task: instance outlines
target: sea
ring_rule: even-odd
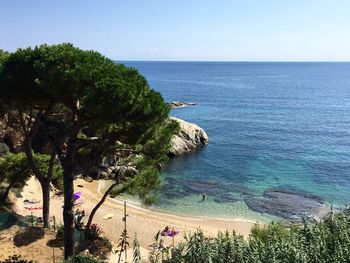
[[[336,207],[350,205],[350,63],[266,62],[146,62],[122,61],[123,64],[136,68],[145,77],[152,88],[160,92],[167,102],[178,101],[195,103],[195,106],[179,108],[171,110],[171,115],[196,124],[203,128],[209,136],[209,144],[198,151],[170,159],[162,171],[162,187],[158,194],[158,200],[151,208],[175,214],[227,218],[248,218],[260,220],[268,220],[276,215],[255,211],[247,205],[246,198],[263,197],[266,192],[272,189],[289,189],[302,195],[306,193],[320,198],[326,204]],[[203,202],[202,194],[207,196]]]

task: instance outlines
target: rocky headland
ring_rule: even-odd
[[[107,179],[126,174],[136,175],[138,172],[132,162],[122,163],[120,162],[121,156],[116,155],[103,156],[94,151],[90,154],[82,155],[77,156],[78,167],[76,173],[84,177],[88,177],[88,180],[97,179]],[[193,124],[177,118],[170,117],[170,119],[177,121],[180,127],[180,131],[172,139],[168,155],[171,157],[181,155],[197,149],[207,144],[208,142],[208,137],[204,130],[195,124]],[[3,155],[6,151],[18,152],[22,150],[21,146],[24,140],[24,136],[20,127],[19,122],[15,114],[6,114],[0,118],[0,155]],[[47,150],[45,146],[48,139],[46,134],[39,131],[39,135],[36,141],[41,142],[35,144],[36,150],[46,153]],[[143,157],[133,154],[132,154],[134,159],[141,158]],[[192,104],[180,102],[183,105],[192,105]],[[175,106],[179,102],[173,102]],[[127,156],[122,156],[124,159]]]

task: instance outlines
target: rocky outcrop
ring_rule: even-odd
[[[19,120],[17,116],[14,112],[9,112],[0,117],[0,143],[6,144],[10,151],[13,152],[17,152],[21,151],[24,138],[23,131],[20,125]]]
[[[208,144],[208,137],[205,131],[201,128],[195,124],[187,122],[183,120],[173,117],[170,119],[177,121],[180,126],[180,132],[172,138],[171,142],[171,146],[168,155],[171,156],[175,156],[190,152],[203,146]]]
[[[178,108],[190,106],[194,106],[197,104],[188,102],[175,101],[171,101],[173,102],[167,103],[170,107],[170,108],[174,109],[172,108]]]
[[[135,166],[128,164],[126,165],[121,165],[102,167],[96,167],[96,166],[91,168],[88,174],[88,176],[95,180],[100,179],[109,179],[118,178],[120,179],[128,177],[133,177],[137,175],[138,171]]]

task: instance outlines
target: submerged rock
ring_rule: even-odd
[[[325,206],[322,199],[319,197],[308,193],[296,191],[295,190],[280,188],[273,188],[265,191],[262,197],[246,197],[245,202],[248,206],[251,209],[258,212],[269,214],[280,217],[290,220],[298,220],[304,217],[312,216],[316,216],[325,211]]]
[[[183,154],[192,151],[201,147],[208,144],[208,137],[206,133],[203,129],[196,125],[174,117],[171,117],[171,119],[177,121],[180,126],[180,132],[172,138],[171,142],[171,146],[168,155],[171,156],[175,156]]]
[[[242,199],[237,196],[235,196],[229,193],[224,193],[220,195],[219,195],[213,198],[214,202],[219,203],[231,203],[236,202],[241,200]]]

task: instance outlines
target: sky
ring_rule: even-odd
[[[0,49],[11,51],[21,48],[43,44],[53,44],[69,42],[83,49],[95,49],[113,60],[164,60],[187,61],[350,61],[350,0],[344,0],[142,0],[62,0],[58,1],[28,0],[0,0]]]

